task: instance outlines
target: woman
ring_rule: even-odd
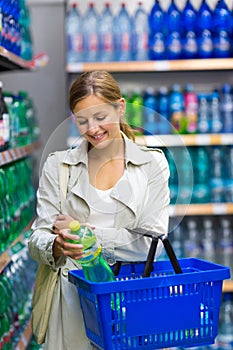
[[[71,86],[69,99],[70,108],[76,119],[78,129],[83,138],[82,143],[76,148],[51,154],[45,163],[40,181],[37,197],[37,216],[29,242],[29,250],[32,257],[39,262],[43,262],[54,268],[61,268],[60,279],[58,288],[61,296],[59,305],[53,305],[50,317],[45,344],[45,350],[81,350],[92,349],[86,336],[80,312],[76,288],[67,281],[67,271],[78,267],[76,262],[82,255],[82,246],[66,242],[67,238],[71,238],[68,228],[69,222],[74,218],[95,228],[95,233],[102,248],[102,255],[111,266],[118,260],[125,261],[145,261],[147,256],[150,244],[150,239],[134,232],[140,229],[151,230],[159,234],[167,233],[168,227],[168,218],[169,196],[168,182],[169,174],[168,164],[162,151],[158,150],[149,150],[134,143],[134,136],[131,129],[124,119],[126,106],[117,83],[111,75],[104,71],[96,71],[82,74]],[[62,162],[69,165],[70,176],[68,186],[66,202],[62,214],[60,208],[58,173],[59,166]],[[157,251],[158,256],[161,251],[161,245]]]

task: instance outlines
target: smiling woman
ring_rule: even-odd
[[[117,83],[109,73],[104,71],[84,72],[73,83],[70,89],[70,108],[76,119],[77,126],[83,137],[81,144],[76,148],[56,152],[50,155],[44,165],[37,194],[37,218],[33,226],[32,234],[29,240],[29,250],[32,257],[39,262],[61,270],[55,293],[60,296],[60,303],[53,303],[45,343],[44,350],[76,350],[77,346],[83,350],[92,349],[89,341],[85,335],[83,321],[76,289],[74,285],[68,282],[66,270],[80,267],[75,260],[81,259],[83,247],[78,244],[73,244],[66,241],[70,238],[69,224],[74,218],[84,225],[91,225],[94,229],[97,240],[102,249],[102,255],[111,266],[117,261],[145,261],[150,247],[150,238],[137,234],[140,229],[152,231],[157,235],[166,234],[168,230],[169,208],[169,191],[168,187],[169,169],[167,161],[162,151],[157,149],[153,150],[138,146],[134,141],[134,134],[124,118],[126,106]],[[58,171],[61,163],[69,166],[69,180],[66,200],[62,214],[60,210]],[[162,247],[158,246],[156,257],[160,255]]]

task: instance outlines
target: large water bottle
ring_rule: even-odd
[[[210,118],[210,113],[209,100],[207,94],[203,93],[199,94],[198,95],[198,120],[197,127],[198,133],[208,133],[211,131]]]
[[[211,196],[212,202],[216,203],[220,203],[225,201],[225,190],[224,185],[225,175],[225,171],[223,166],[224,162],[224,158],[223,151],[220,146],[215,146],[214,148],[213,146],[210,155],[210,162],[211,166],[210,173],[210,182]]]
[[[158,105],[157,110],[160,116],[159,130],[159,134],[170,134],[171,130],[171,126],[169,118],[169,95],[167,86],[162,86],[159,88],[158,95]]]
[[[209,171],[210,165],[209,154],[206,148],[201,146],[199,147],[195,148],[193,158],[194,182],[194,186],[192,200],[195,203],[206,203],[210,202],[210,197],[209,178],[210,174]]]
[[[93,2],[89,3],[89,4],[83,19],[83,59],[88,62],[93,62],[97,61],[98,55],[98,45],[97,24],[97,19],[98,17]]]
[[[220,100],[221,102],[221,113],[223,125],[222,132],[227,133],[232,133],[233,131],[233,99],[232,88],[230,84],[224,84],[222,88]]]
[[[177,59],[181,58],[182,49],[181,36],[182,30],[181,32],[182,25],[181,16],[181,12],[178,8],[175,3],[175,0],[172,0],[167,10],[165,18],[166,18],[167,29],[166,32],[166,36],[167,58],[170,59]]]
[[[113,61],[114,55],[114,48],[113,27],[113,16],[112,12],[110,8],[110,4],[106,3],[103,11],[99,17],[98,22],[98,31],[99,53],[99,61]]]
[[[150,12],[148,17],[149,23],[149,58],[152,60],[162,60],[166,58],[165,34],[165,19],[164,12],[161,7],[159,1],[160,0],[155,0],[155,2]]]
[[[201,239],[201,258],[202,258],[209,261],[216,262],[216,235],[214,227],[214,223],[212,218],[204,217],[202,222]]]
[[[222,132],[223,128],[223,124],[221,112],[220,97],[218,92],[216,91],[215,91],[211,93],[209,97],[210,110],[210,114],[211,132],[214,133],[218,133]]]
[[[148,16],[146,11],[143,7],[142,2],[139,2],[134,16],[132,19],[132,39],[133,45],[132,49],[133,53],[133,59],[135,60],[139,60],[143,61],[148,59],[148,41],[149,33]]]
[[[225,186],[225,196],[226,202],[233,202],[233,146],[229,146],[227,151],[226,158],[228,160],[226,164],[226,169]]]
[[[71,8],[67,11],[66,18],[66,47],[67,45],[66,57],[67,63],[72,63],[81,62],[83,58],[83,47],[82,26],[83,24],[81,15],[77,7],[77,3],[72,3]]]
[[[197,19],[197,14],[190,0],[187,0],[187,1],[181,15],[182,23],[182,56],[185,58],[196,58],[197,56],[198,49],[197,42],[196,25]]]
[[[206,0],[202,0],[200,7],[197,13],[197,25],[198,47],[198,57],[203,58],[209,58],[213,56],[213,36],[212,29],[213,13],[208,4]]]
[[[225,266],[229,266],[231,270],[231,275],[233,271],[233,240],[232,227],[232,223],[231,219],[226,216],[222,216],[220,220],[220,224],[218,228],[218,237],[216,250],[217,256],[217,262]]]
[[[118,61],[128,61],[132,59],[132,48],[131,43],[132,25],[130,16],[127,10],[126,5],[127,4],[123,3],[122,2],[120,10],[114,19],[114,40],[115,60]]]
[[[86,226],[80,225],[79,221],[73,220],[69,225],[71,235],[72,233],[79,236],[79,241],[72,240],[68,240],[72,243],[78,243],[83,245],[83,257],[77,261],[82,265],[83,270],[85,278],[91,281],[96,282],[101,282],[114,281],[115,277],[111,269],[107,263],[103,258],[101,254],[101,246],[97,244],[96,237],[93,230]]]
[[[218,0],[213,13],[213,23],[214,45],[214,57],[230,57],[231,51],[231,43],[232,39],[231,37],[232,33],[231,32],[232,26],[231,24],[232,20],[231,13],[224,0]]]
[[[184,246],[185,256],[188,257],[200,257],[201,252],[200,237],[199,229],[197,224],[197,220],[190,218],[189,217],[186,223],[186,230],[185,235]]]
[[[223,296],[223,300],[220,309],[219,323],[217,341],[220,349],[232,349],[233,343],[233,301],[231,295],[231,293],[224,293]]]
[[[144,121],[144,134],[147,135],[155,135],[158,131],[158,126],[156,122],[156,114],[157,102],[154,89],[152,87],[148,87],[145,92],[143,99],[143,103],[144,109],[143,107]]]

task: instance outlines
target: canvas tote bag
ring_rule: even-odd
[[[38,268],[35,283],[32,301],[32,316],[31,320],[32,330],[35,338],[38,344],[44,343],[49,319],[52,302],[53,300],[54,292],[60,272],[60,268],[53,269],[48,265],[44,264],[40,264]],[[61,212],[62,212],[63,204],[66,197],[68,181],[69,177],[69,165],[61,163],[60,168],[59,178],[60,188]]]

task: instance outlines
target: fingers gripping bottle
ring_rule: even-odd
[[[104,259],[101,254],[101,247],[97,244],[96,237],[94,232],[91,228],[86,226],[80,225],[79,221],[73,220],[69,225],[71,235],[72,234],[78,235],[80,238],[78,241],[74,240],[69,240],[69,242],[74,243],[83,244],[83,257],[77,261],[82,266],[85,278],[93,282],[105,282],[114,281],[115,277],[111,269],[107,263]]]

